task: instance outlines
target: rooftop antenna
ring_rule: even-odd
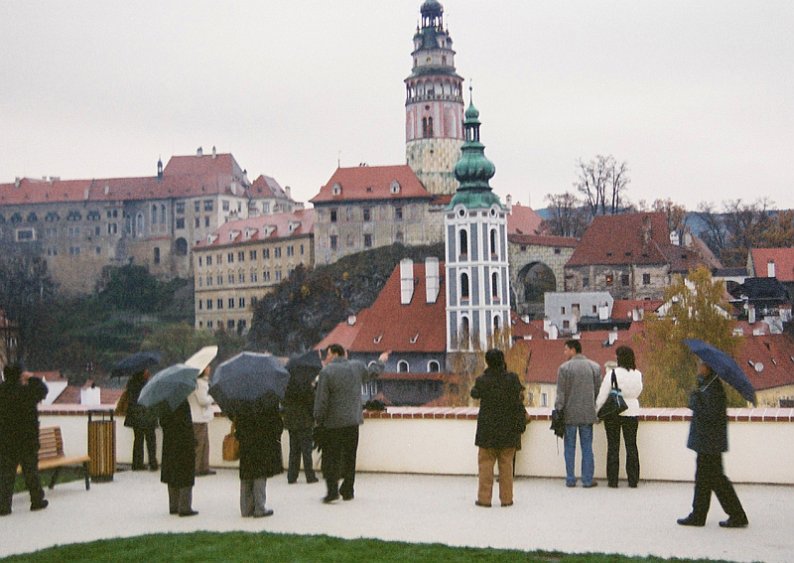
[[[337,164],[338,168],[341,168],[341,150],[339,150],[338,153],[338,159]]]

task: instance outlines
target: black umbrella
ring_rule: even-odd
[[[209,392],[227,416],[233,416],[250,407],[259,400],[268,395],[272,395],[273,400],[283,399],[290,374],[272,355],[250,352],[243,352],[222,363],[216,368],[211,380]]]
[[[756,401],[755,391],[752,384],[734,359],[721,350],[709,344],[697,339],[685,339],[684,342],[694,354],[695,354],[706,364],[724,381],[736,389],[741,395],[744,398],[755,405]]]
[[[320,356],[320,352],[317,350],[311,350],[303,354],[290,358],[286,365],[286,369],[292,374],[299,370],[305,370],[309,372],[314,371],[315,375],[322,369],[323,365]]]
[[[111,373],[111,377],[121,377],[128,376],[133,374],[155,366],[159,364],[161,360],[161,355],[159,351],[150,350],[137,352],[120,360],[112,369]]]

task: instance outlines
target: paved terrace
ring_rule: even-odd
[[[201,514],[188,519],[168,515],[166,487],[159,482],[159,473],[118,471],[112,482],[94,483],[87,492],[82,481],[60,484],[48,493],[49,509],[30,513],[27,493],[15,494],[12,515],[0,519],[0,556],[30,552],[50,546],[152,533],[206,531],[231,531],[324,534],[345,538],[369,538],[466,546],[573,552],[623,553],[628,555],[780,562],[794,559],[794,487],[782,485],[737,485],[737,491],[749,515],[750,528],[734,530],[720,529],[717,522],[725,517],[715,499],[705,528],[680,528],[674,520],[689,513],[693,484],[655,481],[641,482],[637,489],[608,489],[603,481],[595,489],[566,488],[562,478],[517,478],[514,507],[474,507],[477,479],[473,476],[438,476],[386,473],[359,473],[354,501],[323,505],[324,483],[288,485],[284,474],[268,482],[268,505],[276,511],[273,517],[261,519],[240,518],[238,505],[239,483],[236,469],[219,469],[217,475],[199,478],[194,489],[194,506]]]

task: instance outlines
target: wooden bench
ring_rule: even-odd
[[[54,469],[52,476],[48,485],[49,489],[53,489],[62,467],[82,467],[85,483],[86,490],[90,490],[89,467],[90,457],[87,455],[68,457],[64,455],[63,440],[60,427],[54,426],[52,427],[43,427],[39,429],[39,436],[40,448],[38,454],[38,467],[39,471]],[[21,473],[21,467],[17,467],[17,473]]]

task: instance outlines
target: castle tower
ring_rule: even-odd
[[[484,350],[493,344],[493,335],[509,336],[510,326],[509,281],[507,235],[507,210],[488,184],[495,173],[495,166],[484,156],[484,146],[480,141],[480,128],[479,113],[471,101],[465,113],[465,141],[461,149],[461,156],[454,168],[454,174],[460,185],[446,209],[444,218],[445,236],[447,311],[447,352],[471,350],[477,347]]]
[[[460,154],[460,148],[464,138],[462,129],[464,105],[462,94],[463,79],[456,73],[451,39],[443,23],[443,6],[436,0],[426,0],[421,7],[421,25],[414,34],[413,66],[411,74],[406,80],[406,161],[431,194],[453,194],[457,188],[453,168]]]

